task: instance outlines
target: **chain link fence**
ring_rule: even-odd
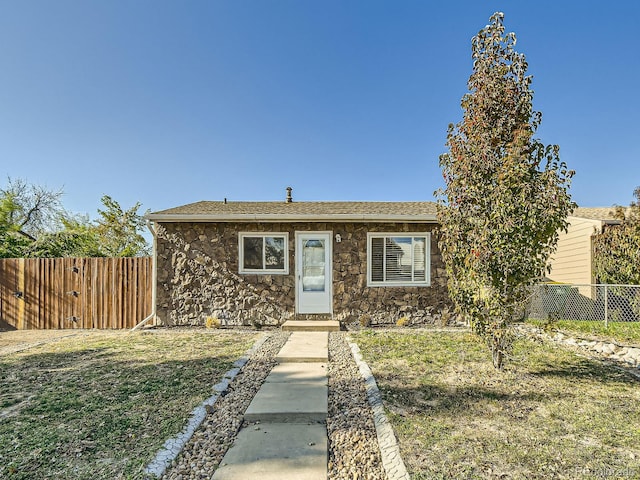
[[[605,325],[609,322],[619,322],[640,321],[640,285],[579,284],[541,284],[533,287],[531,297],[527,311],[527,318],[545,320],[549,318],[561,320],[582,320],[603,321]]]

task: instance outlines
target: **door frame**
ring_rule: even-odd
[[[296,314],[326,314],[333,315],[333,231],[295,231],[295,247],[294,251],[295,277],[295,310]],[[329,300],[328,311],[318,312],[300,312],[301,308],[301,284],[302,248],[301,239],[308,235],[326,235],[326,245],[325,256],[326,260],[325,269],[325,278],[328,278],[328,283],[325,279],[325,284],[328,284],[328,292]]]

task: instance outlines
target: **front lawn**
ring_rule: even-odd
[[[144,478],[143,470],[166,440],[182,430],[192,409],[212,394],[212,387],[242,354],[247,351],[257,338],[256,332],[199,331],[186,332],[87,332],[20,352],[0,356],[0,479],[93,479]]]
[[[640,478],[640,382],[629,374],[596,361],[581,357],[558,346],[525,340],[518,341],[503,373],[495,371],[488,350],[469,332],[392,331],[369,331],[352,335],[370,366],[379,385],[389,417],[400,443],[401,452],[413,479],[529,479]]]

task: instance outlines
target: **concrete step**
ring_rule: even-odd
[[[326,426],[318,424],[278,424],[262,423],[258,425],[250,425],[240,431],[233,444],[227,452],[213,476],[213,480],[234,480],[245,479],[278,480],[288,479],[303,480],[326,480],[328,457]]]
[[[312,332],[319,332],[340,331],[340,324],[338,321],[328,320],[287,320],[281,327],[282,331]]]
[[[314,363],[306,362],[301,363],[282,363],[275,366],[265,380],[265,383],[280,383],[303,382],[318,382],[327,386],[328,379],[327,364],[315,362]]]
[[[296,363],[305,362],[328,362],[328,332],[293,332],[276,357],[276,361],[280,363],[287,362],[292,362]]]
[[[264,383],[251,402],[244,415],[244,419],[249,422],[290,423],[326,423],[328,408],[328,391],[326,383],[317,382],[273,383]]]
[[[320,363],[284,363],[274,367],[246,410],[244,417],[248,422],[274,422],[289,423],[312,422],[325,423],[327,414],[328,396],[327,385],[328,381],[326,364]]]

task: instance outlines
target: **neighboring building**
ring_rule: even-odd
[[[374,323],[394,323],[404,315],[414,322],[429,322],[449,304],[444,267],[437,244],[435,202],[293,202],[290,193],[284,202],[248,202],[204,201],[149,214],[148,219],[155,223],[156,232],[157,319],[163,325],[202,324],[207,316],[217,317],[229,324],[278,324],[288,319],[322,315],[345,321],[357,321],[364,315]]]
[[[557,251],[550,260],[551,271],[547,276],[550,281],[562,283],[587,285],[596,283],[593,273],[593,252],[592,241],[594,236],[601,233],[609,225],[620,224],[619,220],[614,217],[614,207],[603,207],[601,208],[576,208],[572,215],[568,217],[569,223],[568,231],[560,233],[557,246]],[[591,296],[590,288],[579,289],[583,295]]]

